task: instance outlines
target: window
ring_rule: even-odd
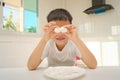
[[[38,24],[38,0],[24,0],[24,30],[23,28],[24,32],[34,32],[34,34],[37,30]]]
[[[0,29],[5,30],[19,32],[30,32],[35,33],[37,32],[38,22],[38,0],[30,0],[32,1],[26,0],[11,0],[13,1],[9,0],[4,0],[0,2],[5,5],[1,5],[0,11],[2,12],[2,19],[0,23],[2,24],[0,27],[3,27],[1,28]]]
[[[19,6],[17,7],[14,6],[6,3],[4,7],[3,8],[3,30],[7,30],[20,31],[20,25],[21,27],[20,22],[20,10]]]
[[[2,14],[3,16],[2,9],[3,11],[2,7],[3,5],[2,0],[0,0],[0,30],[2,30],[2,19],[3,17]]]

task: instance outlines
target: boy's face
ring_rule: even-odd
[[[59,33],[55,33],[55,37],[53,39],[56,43],[58,45],[65,45],[67,43],[68,39],[69,38],[65,35],[66,34],[61,32]],[[55,21],[57,26],[60,27],[62,27],[66,25],[69,25],[71,23],[68,21]]]

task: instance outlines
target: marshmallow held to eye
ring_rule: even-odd
[[[60,28],[55,28],[54,31],[55,33],[59,33],[60,32]]]
[[[62,28],[55,28],[54,31],[56,33],[60,33],[60,32],[64,33],[68,31],[67,30],[65,27],[60,27]]]

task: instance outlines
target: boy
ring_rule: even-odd
[[[75,57],[78,56],[79,56],[82,61],[86,64],[88,68],[96,68],[97,63],[95,58],[88,48],[86,46],[78,36],[77,31],[77,30],[76,26],[72,25],[72,17],[70,13],[67,10],[63,9],[59,8],[61,9],[55,9],[50,12],[47,17],[48,22],[49,23],[44,26],[44,31],[45,33],[43,37],[40,41],[36,48],[35,48],[28,61],[28,68],[29,70],[33,70],[37,69],[37,68],[41,62],[46,56],[48,60],[48,65],[51,66],[71,66],[75,65]]]

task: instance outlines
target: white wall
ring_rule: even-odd
[[[35,47],[40,39],[41,38],[32,37],[26,36],[28,37],[24,36],[14,36],[0,35],[0,67],[21,67],[25,66],[23,67],[27,66],[28,57],[29,57],[32,51]]]
[[[119,12],[120,14],[120,8],[119,10],[120,4],[119,6],[120,2],[119,0],[105,0],[106,2],[106,4],[110,4],[114,6],[113,7],[116,9],[108,11],[104,13],[95,15],[88,15],[82,12],[84,11],[84,10],[92,6],[92,5],[91,1],[93,0],[74,0],[76,1],[72,0],[66,0],[66,8],[70,11],[73,16],[74,20],[73,19],[73,24],[77,25],[79,27],[81,25],[86,25],[84,24],[88,23],[93,26],[94,30],[93,28],[93,32],[96,33],[92,35],[96,36],[100,35],[98,36],[106,36],[104,35],[109,36],[111,36],[111,27],[113,26],[120,25],[120,16]],[[93,36],[88,34],[87,34],[87,36]],[[85,34],[81,35],[82,36]],[[101,32],[102,30],[102,34]]]
[[[64,2],[66,1],[62,0],[43,0],[45,1],[39,0],[39,17],[40,15],[39,21],[40,25],[39,23],[40,27],[40,31],[39,34],[40,32],[42,36],[43,32],[43,28],[41,27],[45,26],[43,25],[47,23],[47,21],[46,17],[50,11],[56,8],[64,8],[65,7],[65,3]]]
[[[120,65],[120,33],[120,0],[105,0],[106,2],[106,4],[110,4],[116,9],[107,11],[105,13],[97,14],[88,15],[82,12],[86,9],[87,9],[92,6],[91,0],[66,0],[66,9],[68,9],[71,13],[73,15],[74,21],[73,19],[73,24],[74,24],[78,27],[78,31],[81,38],[82,37],[85,41],[90,42],[93,44],[89,47],[93,52],[96,56],[97,59],[99,59],[98,62],[101,65],[107,66],[112,65],[110,61],[112,60],[114,64],[113,66],[118,65]],[[93,43],[94,42],[98,42],[99,46],[95,46]],[[97,48],[95,47],[98,47],[101,46],[98,51],[99,52],[95,52]],[[114,47],[111,43],[113,42],[115,45]],[[99,53],[103,53],[101,54],[99,56]],[[106,47],[103,46],[106,45]],[[115,56],[110,56],[113,55]]]

